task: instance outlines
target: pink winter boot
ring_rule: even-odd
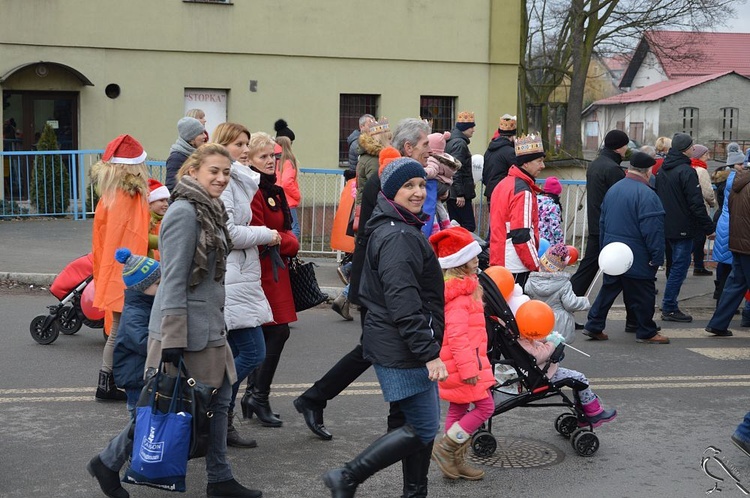
[[[586,417],[590,424],[595,428],[601,426],[603,423],[613,421],[616,417],[617,413],[615,409],[606,410],[601,407],[598,396],[588,403],[582,405],[583,410]],[[588,424],[579,421],[579,427],[584,427]]]

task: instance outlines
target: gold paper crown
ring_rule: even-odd
[[[531,134],[518,137],[515,141],[515,152],[516,156],[520,156],[539,153],[544,154],[543,144],[540,136]]]
[[[375,121],[370,125],[369,130],[369,135],[375,135],[389,131],[389,122],[387,117],[381,117],[380,121]]]
[[[463,112],[459,112],[457,119],[458,124],[459,123],[474,123],[475,121],[474,114],[473,112],[465,111],[461,111]]]
[[[517,120],[516,116],[512,116],[508,114],[504,114],[500,119],[498,129],[505,131],[512,131],[516,130],[517,124]]]

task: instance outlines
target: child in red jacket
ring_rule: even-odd
[[[446,365],[449,375],[447,379],[439,383],[440,398],[450,402],[445,424],[446,434],[434,448],[432,457],[447,478],[475,480],[483,479],[484,471],[467,466],[465,456],[472,433],[491,417],[494,411],[494,401],[489,389],[496,383],[487,354],[487,337],[482,299],[482,291],[477,279],[478,258],[481,248],[469,231],[461,227],[452,227],[434,234],[430,239],[444,273],[445,285],[445,327],[440,357]],[[474,409],[468,410],[473,403]]]

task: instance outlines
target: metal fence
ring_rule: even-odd
[[[37,217],[55,217],[68,216],[81,220],[93,216],[96,199],[89,176],[90,167],[100,159],[103,150],[78,150],[74,151],[50,151],[0,152],[3,166],[4,179],[0,194],[0,218]],[[300,168],[298,177],[302,198],[298,213],[301,230],[301,251],[306,254],[335,254],[330,247],[330,235],[344,180],[341,169]],[[561,195],[565,235],[568,243],[585,250],[586,216],[585,181],[561,180],[563,191]],[[479,182],[474,203],[478,234],[485,236],[487,232],[488,218],[483,186]],[[152,177],[163,182],[165,173],[165,161],[146,161]]]

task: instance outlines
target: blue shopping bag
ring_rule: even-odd
[[[136,408],[136,416],[131,463],[124,475],[122,481],[131,484],[144,485],[164,490],[182,492],[186,491],[185,479],[192,432],[192,415],[181,408],[180,382],[175,382],[175,387],[168,410],[165,414],[157,409],[158,404],[155,399],[158,394],[158,388],[152,391],[150,405]],[[164,375],[161,368],[156,375]]]

